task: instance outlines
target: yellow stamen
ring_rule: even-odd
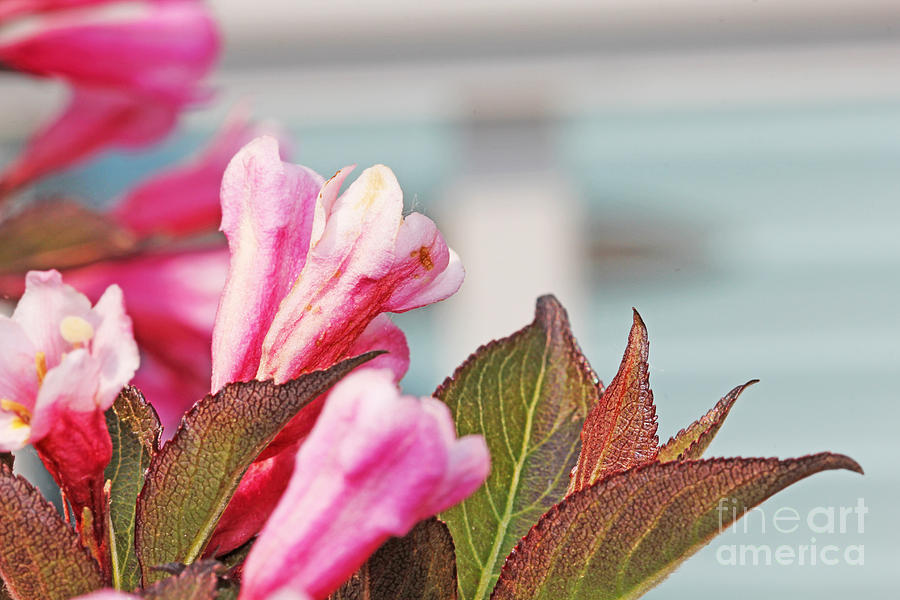
[[[80,317],[74,316],[66,316],[60,323],[60,332],[64,340],[77,348],[81,347],[94,336],[94,328],[88,321]]]
[[[30,410],[20,403],[7,399],[0,399],[0,409],[12,413],[16,415],[11,424],[13,428],[18,428],[29,425],[32,415]]]
[[[44,352],[37,352],[35,356],[35,363],[39,384],[42,384],[47,372],[46,356]]]

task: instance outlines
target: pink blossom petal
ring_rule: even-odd
[[[72,600],[140,600],[140,597],[132,594],[125,593],[110,589],[106,589],[77,597]]]
[[[190,0],[145,3],[146,12],[138,16],[115,20],[78,21],[62,25],[45,27],[35,33],[0,45],[0,61],[16,69],[43,76],[61,77],[81,86],[110,89],[123,89],[178,104],[194,99],[196,83],[210,70],[218,53],[219,43],[216,27],[203,3]]]
[[[112,284],[104,293],[95,306],[94,311],[101,319],[92,341],[92,354],[99,362],[99,383],[95,399],[96,405],[102,410],[109,408],[121,390],[132,378],[140,363],[138,348],[133,336],[132,320],[125,312],[124,300],[121,288]]]
[[[213,337],[213,367],[212,390],[217,391],[227,382],[253,380],[258,368],[263,339],[278,309],[279,303],[292,287],[304,266],[315,214],[315,199],[324,180],[310,169],[281,162],[278,151],[278,142],[272,137],[261,137],[249,144],[236,155],[226,170],[222,187],[222,229],[228,238],[232,255],[230,272],[218,309]]]
[[[31,271],[26,276],[26,290],[13,312],[12,319],[20,324],[30,339],[37,351],[44,353],[47,367],[52,368],[61,362],[63,353],[68,351],[72,346],[61,336],[60,323],[66,317],[76,317],[85,320],[95,328],[99,325],[99,319],[92,312],[90,302],[87,297],[62,281],[62,277],[58,271],[49,271]]]
[[[139,235],[185,235],[214,229],[221,221],[220,191],[224,171],[229,161],[240,149],[257,135],[257,129],[243,113],[234,113],[218,135],[202,153],[187,163],[179,165],[165,172],[156,174],[130,191],[113,211],[113,216],[121,223]]]
[[[393,247],[402,218],[402,192],[392,172],[384,166],[376,166],[365,171],[334,204],[321,238],[310,251],[298,283],[282,301],[264,341],[257,379],[273,378],[278,382],[289,380],[305,370],[327,367],[346,356],[349,349],[371,320],[381,312],[380,299],[387,291],[378,281],[392,269]]]
[[[54,170],[70,166],[107,146],[137,147],[158,140],[172,129],[179,113],[185,106],[203,99],[210,94],[198,84],[211,67],[219,48],[218,35],[204,3],[187,0],[145,3],[145,14],[122,21],[74,19],[63,25],[45,27],[34,33],[0,45],[0,64],[41,76],[64,78],[72,84],[73,92],[68,109],[31,139],[22,155],[0,177],[0,194],[22,186]],[[51,3],[40,3],[35,8],[50,7]]]
[[[35,361],[36,350],[32,342],[25,333],[20,324],[6,316],[0,315],[0,398],[12,401],[25,406],[28,410],[33,411],[38,387],[38,380]],[[0,408],[0,415],[4,412]]]
[[[39,13],[63,10],[80,7],[113,2],[118,0],[3,0],[0,3],[0,23],[14,17],[30,15]]]
[[[240,600],[258,600],[285,588],[323,599],[352,574],[381,543],[391,536],[400,536],[446,501],[468,496],[482,483],[489,459],[485,448],[466,443],[461,461],[454,448],[465,440],[448,439],[449,413],[439,412],[419,399],[398,394],[391,371],[365,370],[353,373],[335,386],[311,434],[299,449],[296,466],[288,488],[257,540],[245,564]],[[474,469],[476,476],[456,470],[462,468]],[[446,492],[451,486],[457,488],[453,494]]]
[[[53,171],[72,166],[107,146],[138,147],[156,141],[168,133],[174,127],[180,106],[169,103],[160,103],[116,90],[90,89],[75,87],[68,107],[57,118],[31,138],[20,156],[5,169],[0,180],[0,193],[21,187]]]
[[[390,297],[384,305],[384,309],[393,312],[402,312],[446,299],[457,291],[464,278],[464,270],[458,256],[448,247],[434,223],[426,217],[418,213],[412,213],[405,218],[400,228],[397,238],[392,276],[398,283]]]
[[[94,401],[100,375],[100,362],[89,355],[84,348],[69,353],[57,367],[49,370],[39,392],[31,425],[34,446],[51,475],[65,491],[78,516],[87,505],[97,514],[98,502],[102,502],[103,472],[111,457],[112,448],[103,411]]]
[[[353,343],[347,353],[348,357],[358,356],[373,350],[383,350],[388,352],[379,356],[359,368],[380,369],[385,368],[393,371],[395,381],[399,382],[404,376],[409,368],[410,354],[405,335],[401,329],[393,323],[389,315],[381,314],[373,319]]]
[[[48,370],[39,391],[31,424],[34,440],[39,439],[44,436],[60,413],[65,411],[82,412],[90,412],[101,409],[95,399],[99,386],[101,363],[84,348],[69,352],[58,365]]]

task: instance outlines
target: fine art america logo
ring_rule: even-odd
[[[864,565],[864,544],[855,543],[864,532],[865,516],[869,510],[862,498],[858,499],[855,506],[819,506],[803,512],[791,507],[781,507],[768,513],[760,506],[747,512],[742,520],[732,522],[740,513],[737,499],[724,498],[718,504],[719,533],[759,533],[767,536],[780,535],[782,540],[802,538],[802,543],[748,544],[721,544],[716,551],[716,559],[719,564],[727,566],[835,566],[840,564],[859,566]],[[841,544],[831,542],[836,540],[836,535],[841,535]]]

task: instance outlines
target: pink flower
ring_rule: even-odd
[[[436,399],[399,395],[391,371],[364,369],[348,376],[333,389],[313,430],[297,454],[295,470],[285,494],[262,531],[245,563],[240,600],[261,600],[284,588],[321,599],[338,587],[389,537],[405,535],[416,523],[461,501],[481,485],[490,470],[487,446],[479,435],[457,439],[448,407]]]
[[[72,600],[140,600],[140,596],[135,595],[122,592],[111,589],[104,589],[86,595],[82,595]]]
[[[232,251],[231,267],[216,319],[213,340],[213,392],[230,382],[272,378],[281,383],[313,369],[328,367],[346,357],[375,318],[386,312],[401,312],[442,300],[456,292],[465,274],[457,256],[449,249],[433,222],[417,212],[403,217],[402,193],[394,175],[386,166],[369,168],[339,197],[339,189],[350,168],[343,169],[322,185],[322,178],[308,169],[281,162],[276,139],[261,136],[236,155],[227,168],[222,185],[223,229]]]
[[[225,248],[213,248],[174,251],[141,255],[126,259],[102,262],[67,272],[65,278],[91,298],[97,298],[107,286],[115,283],[124,291],[128,312],[134,322],[134,335],[143,353],[142,365],[133,382],[154,406],[167,430],[176,425],[185,411],[208,392],[208,383],[211,371],[210,344],[215,311],[227,272],[228,258]]]
[[[70,165],[107,146],[137,147],[156,141],[172,129],[182,108],[209,95],[197,84],[209,70],[218,52],[218,33],[203,4],[192,0],[170,0],[165,2],[148,2],[145,15],[124,21],[102,20],[81,15],[66,24],[49,25],[35,33],[0,45],[0,62],[11,68],[39,76],[65,79],[73,88],[72,100],[62,115],[35,136],[18,159],[8,167],[0,182],[0,192],[12,190],[50,172]],[[54,3],[28,3],[34,10],[45,10]]]
[[[260,127],[251,122],[243,112],[237,112],[232,114],[220,132],[201,153],[188,161],[164,172],[157,173],[135,187],[111,210],[114,218],[139,236],[159,235],[180,236],[204,232],[215,229],[221,221],[220,192],[223,174],[231,158],[246,144],[260,133]]]
[[[98,4],[110,3],[117,0],[3,0],[0,4],[0,25],[4,21],[21,15],[36,14],[46,12],[50,12]]]
[[[35,446],[48,469],[66,493],[78,516],[86,505],[95,510],[101,500],[103,471],[111,456],[111,445],[103,414],[133,375],[139,364],[138,350],[132,335],[132,324],[125,312],[121,289],[111,285],[93,307],[85,296],[63,282],[57,271],[31,272],[26,276],[26,289],[11,318],[0,315],[0,451],[16,450],[29,443]]]
[[[390,369],[398,382],[408,369],[409,357],[405,337],[384,312],[402,312],[444,299],[457,290],[465,274],[460,262],[430,220],[416,212],[403,219],[402,193],[392,172],[383,165],[366,170],[340,197],[338,191],[350,168],[344,169],[327,182],[307,168],[281,162],[275,139],[262,136],[244,148],[230,163],[222,182],[223,227],[232,251],[231,267],[217,315],[213,338],[213,392],[229,382],[272,378],[281,383],[313,369],[325,368],[345,358],[376,349],[389,351],[366,366]],[[311,431],[325,400],[323,396],[306,407],[282,431],[251,468],[219,522],[218,531],[208,547],[224,552],[241,545],[264,523],[284,487],[285,465],[276,470],[259,464],[294,446]]]

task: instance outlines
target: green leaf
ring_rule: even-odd
[[[0,273],[23,273],[28,270],[59,269],[75,267],[99,260],[123,256],[134,252],[137,247],[137,241],[133,234],[115,224],[112,220],[75,202],[64,200],[49,200],[35,203],[16,215],[0,223],[0,238],[4,242],[0,247]]]
[[[215,561],[201,561],[188,566],[178,574],[159,581],[141,592],[141,597],[147,600],[217,600],[217,593],[218,577],[222,570],[222,566]]]
[[[140,586],[141,580],[140,566],[135,551],[134,531],[136,519],[136,501],[144,482],[144,474],[153,455],[158,451],[161,428],[157,414],[150,404],[145,401],[140,391],[130,385],[122,391],[105,415],[113,449],[112,458],[105,471],[105,477],[110,482],[109,537],[113,584],[116,589],[131,591]]]
[[[638,597],[660,582],[681,563],[748,510],[792,483],[820,471],[840,468],[863,472],[858,464],[846,456],[824,453],[791,460],[734,458],[652,464],[612,476],[569,496],[548,512],[518,545],[505,563],[492,600],[630,600]]]
[[[435,393],[451,408],[459,435],[483,434],[489,447],[492,461],[491,472],[484,486],[462,503],[442,514],[455,540],[461,597],[467,600],[487,598],[499,573],[503,558],[541,515],[564,495],[568,484],[568,475],[579,449],[579,435],[583,420],[600,395],[600,384],[572,336],[565,311],[555,298],[546,295],[538,300],[534,322],[511,336],[479,348]]]
[[[447,527],[435,517],[419,522],[405,537],[390,539],[338,590],[329,596],[329,600],[455,600],[457,596],[456,564],[453,558],[454,550],[453,540]]]
[[[654,461],[658,451],[657,422],[652,392],[649,383],[649,344],[647,330],[638,312],[634,310],[632,327],[629,334],[627,346],[618,372],[588,416],[583,427],[581,452],[570,483],[568,493],[573,493],[613,474]]]
[[[381,353],[372,352],[346,360],[326,370],[305,374],[283,385],[275,385],[271,380],[229,384],[216,394],[206,396],[185,415],[174,437],[152,459],[137,504],[136,547],[145,586],[160,579],[161,575],[154,567],[170,563],[190,564],[200,557],[241,478],[251,463],[282,428],[300,410],[352,370]]]
[[[11,595],[18,600],[63,600],[101,588],[103,581],[98,565],[80,543],[77,533],[64,522],[53,506],[44,499],[36,489],[23,478],[13,475],[8,467],[0,465],[0,573]]]
[[[665,462],[677,460],[687,460],[700,458],[711,443],[737,399],[746,388],[758,382],[758,380],[752,380],[742,385],[735,387],[710,410],[704,415],[686,428],[681,430],[659,449],[658,460]]]

